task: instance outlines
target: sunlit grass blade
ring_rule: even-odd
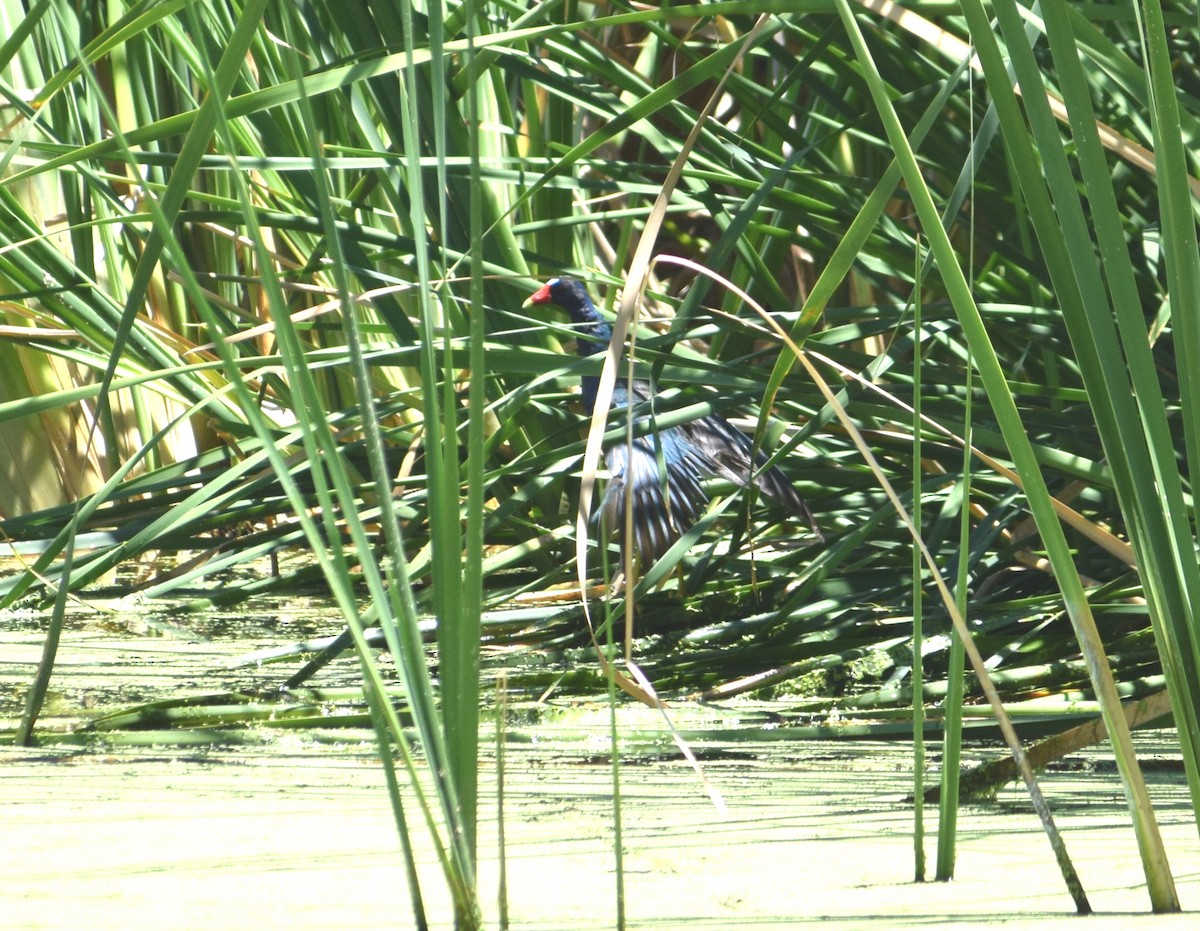
[[[936,210],[879,80],[871,83],[873,97],[904,166],[905,173],[948,292],[977,359],[977,368],[1018,471],[1022,476],[1025,491],[1090,670],[1114,745],[1140,840],[1153,904],[1156,910],[1179,908],[1161,844],[1109,669],[1080,579],[1020,418],[1007,387],[1005,377],[950,244],[936,218]],[[983,34],[987,23],[978,10],[971,10],[972,33],[985,68],[1000,62],[991,33]],[[853,39],[858,29],[847,6],[838,6]],[[1005,122],[1005,111],[1000,110],[1006,143],[1023,130]],[[1011,39],[1024,40],[1023,30]],[[1032,102],[1045,102],[1039,93]],[[1016,47],[1010,45],[1010,52],[1016,56]]]

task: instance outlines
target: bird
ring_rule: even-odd
[[[710,413],[690,421],[647,432],[646,415],[638,418],[632,445],[623,440],[609,443],[603,450],[609,479],[600,510],[605,527],[622,534],[625,527],[626,483],[631,486],[633,545],[642,566],[657,560],[700,518],[710,499],[702,483],[705,478],[720,477],[745,487],[751,480],[758,490],[805,519],[820,541],[824,539],[809,507],[777,465],[766,468],[767,456],[754,448],[750,438],[718,414]],[[525,301],[526,305],[556,305],[566,311],[576,330],[577,353],[583,358],[607,351],[613,333],[598,312],[585,286],[573,277],[551,277]],[[635,380],[631,389],[619,378],[613,389],[612,407],[618,410],[653,398],[652,386],[645,380]],[[599,382],[597,374],[581,377],[581,398],[584,411],[589,417],[594,411]],[[660,455],[666,476],[660,473]]]

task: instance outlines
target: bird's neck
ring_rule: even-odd
[[[576,304],[567,308],[569,317],[574,325],[577,342],[577,351],[580,356],[587,356],[605,352],[610,344],[612,331],[608,323],[604,321],[587,295],[583,294],[580,301]]]
[[[589,298],[584,295],[582,301],[575,306],[566,308],[574,326],[577,355],[584,357],[606,352],[611,342],[612,330],[608,323],[603,320]],[[581,399],[585,413],[589,415],[593,412],[600,379],[592,374],[581,378]]]
[[[607,323],[599,322],[591,329],[582,329],[577,332],[577,352],[582,358],[606,352],[610,344],[612,333]],[[589,416],[593,413],[600,380],[598,375],[584,375],[580,377],[581,399],[584,411]],[[626,389],[619,378],[614,388],[612,405],[615,409],[625,406]]]
[[[611,341],[612,331],[608,324],[596,318],[597,319],[579,321],[580,325],[576,329],[577,353],[581,356],[588,356],[605,352],[608,348]]]

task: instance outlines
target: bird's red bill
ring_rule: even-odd
[[[545,284],[528,298],[528,303],[535,304],[544,304],[552,302],[549,284]]]

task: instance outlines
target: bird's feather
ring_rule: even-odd
[[[765,495],[803,517],[818,536],[823,539],[807,504],[776,465],[766,468],[767,456],[754,449],[750,438],[715,413],[655,431],[649,412],[637,416],[633,444],[617,441],[604,449],[609,482],[600,510],[607,528],[621,535],[625,531],[626,485],[630,488],[634,545],[643,560],[657,559],[700,517],[709,501],[701,480],[716,476],[744,486],[751,482]],[[577,328],[577,350],[584,357],[606,350],[612,331],[599,314],[582,284],[570,278],[555,278],[546,283],[526,303],[554,303],[564,308]],[[653,398],[650,383],[635,380],[631,392],[626,382],[618,381],[613,389],[612,408],[619,411]],[[598,385],[598,377],[589,375],[580,380],[585,413],[592,414]]]

